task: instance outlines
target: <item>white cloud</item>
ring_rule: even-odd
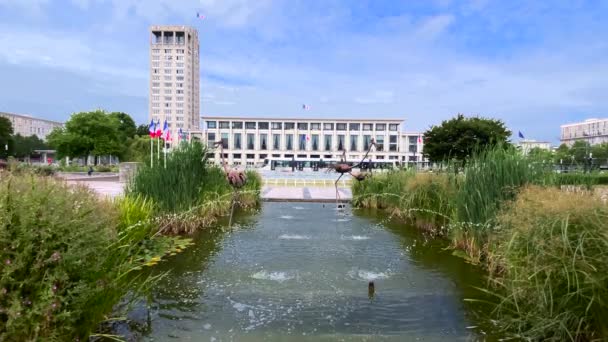
[[[392,103],[394,100],[394,91],[379,90],[375,90],[372,94],[367,96],[357,97],[353,100],[357,103],[362,104],[383,104]]]
[[[423,39],[433,39],[443,34],[454,21],[455,19],[453,15],[449,14],[443,14],[428,18],[421,23],[416,32],[416,36],[417,36]]]

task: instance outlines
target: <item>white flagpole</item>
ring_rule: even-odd
[[[167,144],[165,139],[163,144],[164,146],[164,168],[166,169],[167,153]]]
[[[153,140],[152,136],[150,140],[151,144],[151,153],[150,157],[151,157],[150,161],[151,169],[153,166]]]
[[[162,138],[158,137],[157,140],[157,160],[160,161],[160,139]]]

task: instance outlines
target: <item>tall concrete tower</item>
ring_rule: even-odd
[[[151,26],[150,31],[150,70],[149,119],[158,120],[163,124],[166,118],[172,136],[176,142],[180,127],[184,133],[200,129],[199,43],[197,30],[191,27],[167,25],[169,26]]]

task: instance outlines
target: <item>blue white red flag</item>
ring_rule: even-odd
[[[151,138],[155,138],[156,132],[156,125],[152,119],[149,126],[149,134]]]

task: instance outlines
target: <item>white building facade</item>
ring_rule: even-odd
[[[12,125],[14,135],[18,134],[22,136],[27,137],[34,135],[43,140],[46,140],[47,135],[57,128],[63,127],[63,123],[49,120],[31,117],[26,115],[0,112],[0,116],[8,118]]]
[[[551,146],[550,142],[538,141],[530,139],[525,139],[518,142],[517,145],[520,149],[524,155],[527,155],[532,149],[537,148],[545,150],[551,150]]]
[[[358,161],[363,158],[373,138],[377,145],[369,154],[370,159],[400,162],[423,162],[422,152],[423,146],[422,136],[418,133],[407,133],[401,131],[402,120],[388,120],[378,119],[368,120],[326,119],[291,119],[228,117],[204,117],[205,127],[202,138],[211,146],[215,141],[222,141],[226,161],[232,165],[259,165],[268,159],[302,159],[319,160],[340,159],[344,151],[348,161]],[[210,157],[219,162],[219,149],[215,149]]]
[[[180,127],[184,133],[200,129],[200,89],[199,56],[199,43],[197,30],[193,28],[184,26],[151,26],[150,31],[150,67],[149,120],[160,121],[162,125],[166,119],[172,136],[176,137]]]
[[[570,146],[576,141],[585,141],[592,145],[608,143],[608,118],[603,119],[588,119],[583,122],[567,124],[561,126],[561,134],[560,138],[561,142]]]

